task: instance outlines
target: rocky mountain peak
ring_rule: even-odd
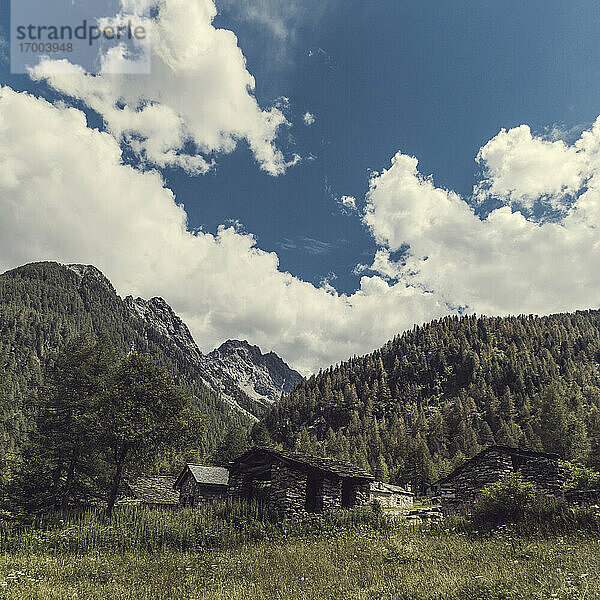
[[[263,354],[259,347],[250,344],[245,340],[228,340],[215,350],[207,355],[213,364],[236,381],[241,388],[249,395],[257,399],[263,399],[273,403],[278,401],[282,393],[286,394],[292,391],[302,380],[302,376],[296,371],[292,369],[277,355],[273,351]]]
[[[202,356],[187,326],[164,299],[160,297],[155,297],[148,300],[128,296],[123,299],[127,307],[159,333],[169,339],[194,362]]]
[[[114,291],[114,287],[110,281],[99,269],[92,265],[88,265],[73,263],[75,264],[67,264],[63,266],[77,275],[81,280],[88,279],[92,279],[97,281],[111,290]]]
[[[216,350],[207,355],[202,354],[186,325],[163,298],[155,297],[149,300],[127,296],[124,300],[127,307],[147,324],[149,328],[175,345],[188,361],[201,375],[205,383],[233,405],[240,407],[246,406],[252,415],[260,415],[268,405],[278,400],[282,393],[289,393],[302,379],[299,374],[291,369],[274,353],[263,354],[258,346],[252,345],[248,341],[230,340],[226,341]]]

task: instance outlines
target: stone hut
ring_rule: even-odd
[[[370,498],[370,483],[374,478],[367,472],[351,464],[331,459],[269,449],[254,448],[237,458],[230,466],[229,490],[232,497],[262,501],[272,510],[282,517],[287,517],[312,513],[321,513],[329,509],[360,506],[367,503]]]
[[[179,502],[181,507],[196,507],[207,503],[219,498],[227,497],[228,489],[229,471],[223,467],[208,466],[193,464],[187,464],[174,482],[174,488],[179,491]]]
[[[179,506],[179,492],[174,489],[175,476],[144,476],[125,483],[124,496],[131,499],[138,504],[151,508],[163,510],[176,510]]]
[[[407,489],[389,484],[379,481],[375,481],[370,484],[370,499],[377,502],[384,508],[391,508],[406,511],[412,509],[414,500],[414,493]]]
[[[564,496],[567,501],[574,504],[584,504],[582,505],[596,504],[596,505],[600,503],[600,489],[596,488],[591,489],[571,489],[565,490]]]
[[[455,509],[462,505],[473,503],[485,486],[496,482],[512,473],[518,473],[522,478],[535,484],[540,493],[562,497],[563,491],[564,475],[559,464],[559,456],[554,454],[538,452],[504,446],[495,445],[489,447],[464,463],[450,474],[429,486],[426,495],[438,498],[445,510]]]

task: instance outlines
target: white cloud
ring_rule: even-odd
[[[531,136],[529,129],[524,127],[501,133],[482,149],[478,158],[484,169],[487,188],[505,204],[481,220],[457,193],[435,187],[433,181],[419,174],[416,159],[399,153],[393,158],[391,167],[372,178],[364,221],[385,251],[379,253],[373,268],[384,275],[394,277],[432,291],[440,299],[454,305],[468,306],[470,310],[492,314],[531,312],[542,313],[599,306],[600,293],[600,118],[572,147],[561,143],[551,143]],[[530,206],[538,194],[559,199],[563,193],[576,193],[584,181],[587,185],[558,221],[537,222],[512,209],[510,205],[514,200]],[[388,251],[402,250],[409,248],[404,260],[391,261]]]
[[[307,111],[303,116],[303,120],[306,126],[310,126],[314,124],[316,120],[314,115],[311,113]]]
[[[344,195],[339,198],[338,202],[344,212],[348,213],[348,214],[356,212],[357,208],[356,201],[355,197],[346,195]]]
[[[581,188],[589,174],[586,164],[588,157],[579,143],[569,146],[561,140],[547,140],[532,136],[530,129],[526,124],[508,131],[503,130],[479,151],[477,162],[483,166],[484,179],[480,183],[476,191],[479,198],[490,196],[502,199],[516,208],[531,210],[535,202],[540,200],[555,208],[560,208],[566,195],[573,195]]]
[[[542,313],[599,306],[600,288],[600,120],[572,145],[542,146],[551,154],[557,153],[570,163],[552,183],[539,182],[539,164],[531,159],[531,179],[520,172],[521,165],[510,157],[529,154],[532,146],[547,141],[510,131],[491,141],[479,157],[488,183],[504,205],[481,220],[458,194],[438,188],[419,173],[417,159],[398,153],[390,168],[372,177],[364,220],[380,246],[369,274],[359,265],[360,289],[352,295],[340,295],[327,280],[319,288],[280,270],[277,254],[260,251],[252,235],[240,232],[235,226],[221,227],[215,234],[188,231],[186,214],[157,172],[142,172],[123,164],[120,146],[111,135],[88,128],[83,112],[3,88],[0,97],[0,268],[4,269],[35,260],[93,263],[105,272],[122,294],[161,295],[187,320],[202,350],[209,350],[228,338],[244,338],[279,353],[294,366],[306,372],[378,347],[397,332],[452,311],[448,306],[467,306],[469,310],[491,314],[530,312]],[[539,222],[511,209],[514,194],[522,198],[534,191],[558,198],[566,189],[575,190],[580,181],[587,184],[558,221]],[[555,164],[552,157],[545,156],[545,164]]]
[[[233,32],[213,27],[216,9],[212,0],[122,0],[123,9],[120,17],[126,21],[135,13],[136,22],[147,22],[152,36],[152,67],[150,75],[118,74],[128,59],[119,48],[113,48],[104,56],[101,74],[97,76],[87,74],[81,68],[66,61],[58,62],[46,58],[30,72],[34,79],[44,79],[59,92],[82,101],[103,117],[109,132],[119,140],[128,142],[141,158],[160,167],[178,166],[192,173],[204,173],[214,166],[214,153],[231,153],[239,140],[246,140],[261,168],[271,175],[279,175],[298,160],[296,156],[286,159],[276,143],[279,130],[290,125],[280,108],[261,109],[254,96],[255,80],[247,70],[245,58]],[[148,10],[158,6],[158,16],[150,22]]]
[[[267,350],[272,349],[305,373],[379,346],[397,332],[448,311],[431,295],[401,284],[390,285],[379,275],[362,276],[360,290],[351,296],[339,295],[327,281],[320,288],[279,270],[278,255],[259,250],[252,235],[240,233],[234,226],[221,227],[216,234],[188,231],[186,214],[157,172],[141,172],[123,164],[120,147],[111,135],[88,128],[82,112],[2,87],[0,97],[0,270],[32,261],[53,260],[94,264],[114,282],[120,294],[132,293],[147,297],[162,295],[187,322],[201,348],[206,352],[228,338],[248,339]]]

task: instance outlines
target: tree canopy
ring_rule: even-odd
[[[92,501],[105,501],[111,513],[125,477],[149,468],[164,448],[179,448],[199,434],[197,421],[188,419],[190,396],[182,389],[176,386],[168,372],[147,357],[134,352],[121,356],[105,337],[96,341],[86,337],[78,337],[69,343],[46,373],[35,400],[33,424],[23,448],[23,461],[10,486],[13,506],[26,513],[67,508]]]
[[[348,460],[385,476],[385,464],[392,482],[410,482],[419,487],[445,473],[486,446],[497,443],[555,452],[568,459],[600,467],[600,311],[588,311],[544,317],[528,316],[496,318],[471,316],[445,318],[400,334],[374,353],[333,366],[304,381],[267,414],[262,422],[274,442],[285,446]]]

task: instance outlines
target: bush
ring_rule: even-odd
[[[485,487],[472,510],[472,519],[475,525],[491,526],[522,521],[526,515],[531,509],[536,499],[536,489],[535,485],[522,479],[519,475],[514,474],[506,477],[495,483]]]
[[[494,528],[499,525],[506,525],[518,523],[520,532],[525,533],[567,531],[577,530],[598,531],[600,527],[600,509],[596,506],[579,506],[571,505],[563,499],[537,493],[534,484],[525,481],[518,475],[510,475],[499,481],[486,487],[470,512],[467,518],[453,523],[457,528],[466,530]]]
[[[600,474],[592,469],[583,465],[562,460],[561,465],[565,473],[565,488],[579,490],[592,489],[600,487]]]

